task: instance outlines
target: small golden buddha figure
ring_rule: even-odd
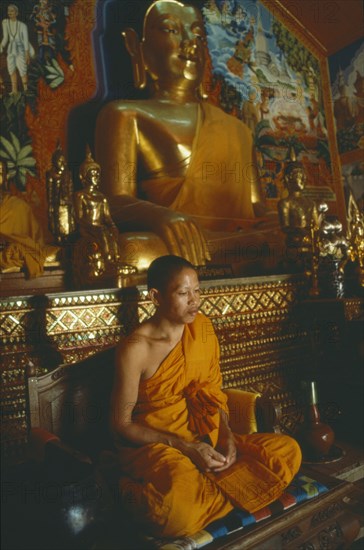
[[[267,213],[260,194],[256,174],[251,131],[243,122],[203,100],[202,85],[205,62],[205,35],[201,13],[194,7],[172,0],[156,0],[145,13],[143,36],[140,40],[135,30],[128,28],[122,33],[133,64],[135,85],[141,89],[148,84],[151,94],[149,99],[111,101],[103,108],[97,120],[96,135],[96,157],[102,168],[101,187],[109,199],[112,215],[121,230],[125,249],[132,247],[137,254],[136,262],[142,263],[146,269],[153,257],[168,253],[177,254],[189,260],[195,265],[204,265],[210,260],[214,263],[228,263],[234,253],[244,257],[243,248],[275,240],[280,231],[272,232],[272,227],[279,229],[278,217]]]
[[[120,234],[111,216],[108,201],[104,194],[99,190],[100,176],[100,166],[94,160],[88,147],[85,160],[80,167],[80,179],[85,189],[75,193],[75,207],[76,217],[79,227],[81,238],[75,245],[73,256],[73,265],[74,283],[78,286],[88,286],[98,281],[112,283],[116,286],[126,286],[129,276],[136,274],[136,268],[122,261],[120,257]]]
[[[73,184],[70,172],[67,167],[65,156],[59,143],[52,156],[52,166],[46,175],[46,182],[48,205],[48,223],[50,231],[54,237],[55,241],[60,244],[66,242],[75,231],[76,226],[73,199]]]
[[[286,245],[289,250],[292,249],[299,253],[309,251],[309,238],[312,222],[319,217],[317,208],[314,202],[303,194],[306,181],[306,175],[304,167],[300,162],[296,161],[294,156],[291,155],[291,160],[286,167],[284,172],[283,181],[288,193],[288,197],[281,199],[278,203],[278,211],[281,227],[286,236]]]
[[[95,243],[95,249],[102,255],[104,262],[118,262],[120,256],[119,251],[119,232],[114,222],[111,217],[108,202],[104,194],[99,190],[100,176],[100,166],[93,159],[89,149],[86,158],[80,168],[80,179],[85,189],[75,193],[75,204],[76,218],[80,228],[80,232],[81,236]]]

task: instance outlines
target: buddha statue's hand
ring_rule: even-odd
[[[150,231],[154,233],[162,240],[170,254],[178,255],[187,259],[194,265],[205,265],[206,261],[210,260],[210,254],[208,248],[206,239],[202,231],[193,218],[182,213],[173,211],[168,208],[143,200],[141,200],[129,195],[119,195],[110,198],[111,216],[125,230]]]
[[[206,240],[200,228],[193,219],[186,215],[178,212],[175,212],[163,207],[156,207],[155,215],[155,219],[151,221],[152,230],[163,240],[171,254],[175,254],[183,257],[190,261],[193,265],[205,265],[207,260],[211,260]]]

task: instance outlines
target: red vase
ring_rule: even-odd
[[[327,424],[321,422],[319,409],[317,403],[316,382],[310,381],[308,385],[308,400],[305,413],[305,420],[299,431],[298,439],[302,449],[303,458],[307,460],[318,461],[323,460],[328,457],[335,439],[335,434],[331,427]]]

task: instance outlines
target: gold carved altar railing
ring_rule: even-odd
[[[1,298],[0,306],[0,334],[2,349],[2,383],[1,390],[2,412],[2,437],[5,454],[15,459],[21,452],[26,442],[26,417],[25,370],[31,362],[40,374],[52,369],[64,362],[70,364],[117,342],[120,336],[149,315],[153,307],[147,296],[146,287],[140,286],[132,289],[111,289]],[[202,281],[202,311],[212,319],[221,345],[221,364],[225,387],[238,387],[263,393],[280,403],[284,411],[295,405],[295,388],[310,355],[310,343],[306,328],[296,313],[296,308],[305,289],[303,279],[297,276],[282,275],[276,276]]]

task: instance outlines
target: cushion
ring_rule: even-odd
[[[178,538],[174,540],[170,539],[153,539],[150,541],[155,548],[161,550],[193,550],[201,548],[218,539],[234,532],[248,527],[258,523],[266,519],[281,515],[284,511],[315,497],[329,490],[326,486],[315,480],[299,473],[295,477],[291,483],[279,498],[268,506],[252,514],[237,508],[235,508],[228,514],[224,517],[211,523],[204,529],[191,536]]]

